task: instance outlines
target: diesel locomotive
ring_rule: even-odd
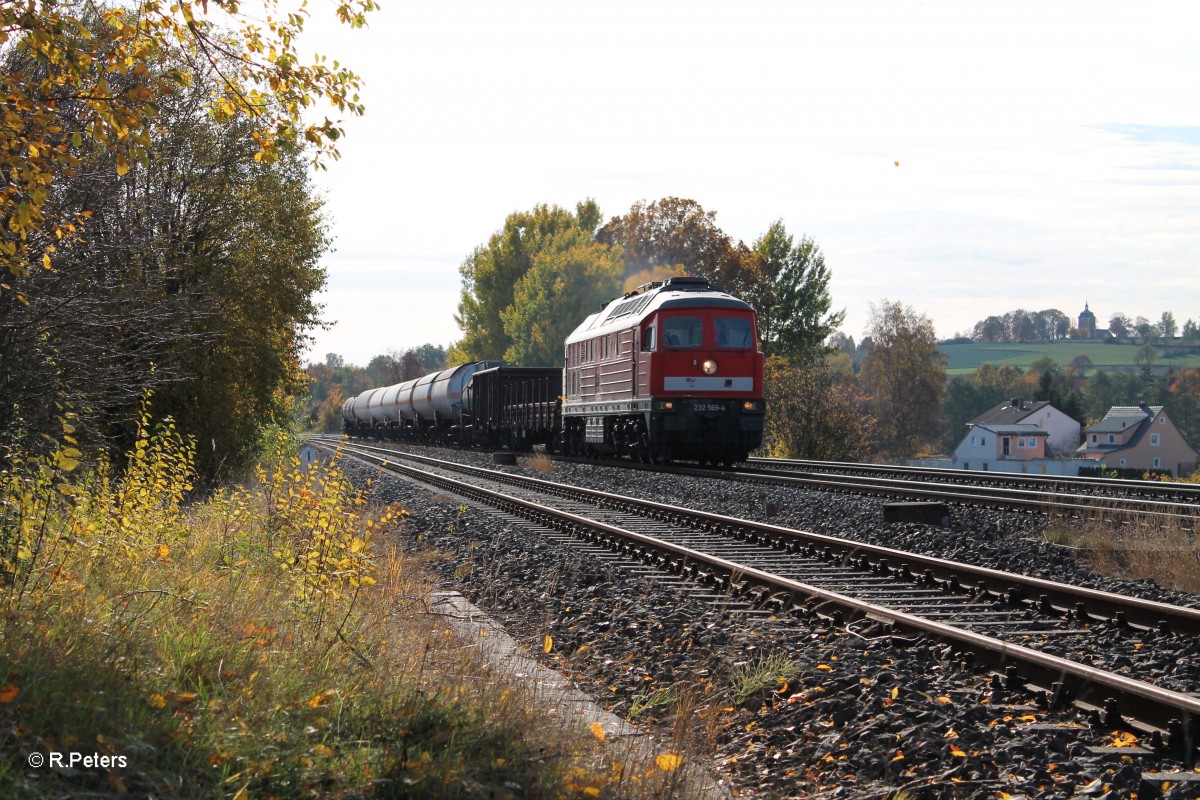
[[[347,435],[432,443],[527,450],[538,444],[571,455],[619,455],[650,463],[684,459],[727,464],[745,459],[762,442],[765,404],[763,398],[763,357],[757,347],[756,314],[751,306],[696,277],[676,277],[646,284],[606,304],[599,312],[590,316],[565,340],[563,368],[524,368],[491,361],[461,365],[392,386],[371,389],[345,401],[342,407],[343,427]]]
[[[757,349],[756,315],[752,306],[713,287],[704,278],[676,277],[644,285],[606,305],[601,311],[587,318],[566,340],[565,351],[562,448],[568,454],[600,453],[625,455],[648,463],[680,459],[728,463],[743,460],[762,443],[765,404],[763,398],[763,356]]]

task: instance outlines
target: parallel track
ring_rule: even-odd
[[[775,473],[792,471],[821,475],[835,474],[880,477],[957,485],[1021,489],[1048,496],[1066,494],[1105,498],[1134,498],[1193,504],[1200,503],[1200,484],[1149,480],[1136,480],[1070,476],[1056,476],[926,467],[913,467],[852,462],[841,462],[792,459],[750,458],[746,466]]]
[[[747,465],[721,469],[679,464],[652,466],[619,460],[598,462],[607,466],[756,482],[889,498],[979,506],[1049,515],[1123,521],[1135,516],[1143,520],[1156,520],[1161,524],[1175,524],[1186,530],[1194,530],[1200,521],[1200,502],[1193,498],[1188,483],[1178,492],[1166,492],[1170,499],[1103,494],[1109,487],[1098,484],[1090,494],[1082,491],[1088,485],[1064,484],[1056,489],[1056,483],[1029,482],[1025,487],[1003,480],[994,485],[983,485],[975,473],[964,479],[956,470],[948,477],[971,482],[951,482],[942,475],[927,476],[923,479],[882,477],[861,474],[851,469],[833,471],[759,465],[775,463],[769,459],[752,459]],[[570,458],[565,460],[580,463],[587,460]]]

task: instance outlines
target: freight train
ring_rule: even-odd
[[[344,402],[342,410],[344,432],[352,436],[523,450],[541,444],[549,451],[575,455],[618,455],[656,464],[681,459],[727,464],[742,460],[762,443],[765,406],[763,398],[763,356],[758,350],[755,309],[697,277],[676,277],[649,283],[611,301],[576,328],[564,342],[564,368],[523,368],[492,361],[461,365],[392,386],[370,389]]]

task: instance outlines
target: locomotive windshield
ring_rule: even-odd
[[[663,341],[665,345],[672,347],[698,347],[702,345],[703,339],[703,327],[701,317],[670,317],[663,320]]]
[[[754,345],[754,341],[751,323],[749,319],[744,317],[717,317],[715,321],[716,329],[717,346],[724,348],[748,348]]]

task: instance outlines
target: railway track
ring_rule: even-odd
[[[1071,495],[1104,498],[1124,498],[1195,504],[1200,503],[1200,484],[1147,480],[1112,479],[1099,477],[1053,476],[923,467],[910,467],[852,462],[839,462],[793,459],[750,458],[746,466],[774,473],[800,472],[817,475],[854,475],[953,485],[1020,489],[1048,496]]]
[[[1034,686],[1051,708],[1074,702],[1106,725],[1119,726],[1129,719],[1148,729],[1156,746],[1191,760],[1200,729],[1200,702],[1190,685],[1167,688],[1098,668],[1066,655],[1086,656],[1090,638],[1099,630],[1122,639],[1135,672],[1137,653],[1151,653],[1160,637],[1200,634],[1200,611],[1085,589],[767,525],[376,448],[343,445],[343,451],[417,480],[507,511],[708,588],[715,595],[777,613],[816,614],[836,621],[854,635],[892,637],[926,636],[946,642],[982,668],[991,669],[997,690]]]
[[[619,460],[597,462],[606,466],[748,481],[889,498],[978,506],[1066,517],[1117,520],[1136,516],[1144,520],[1156,520],[1163,524],[1174,524],[1192,532],[1200,520],[1200,501],[1188,484],[1176,491],[1163,490],[1158,497],[1105,494],[1109,489],[1107,483],[1099,484],[1086,491],[1089,485],[1012,481],[1001,480],[992,485],[974,477],[962,478],[959,471],[944,471],[952,474],[900,477],[888,477],[888,468],[881,474],[863,474],[852,469],[830,470],[792,466],[785,462],[780,467],[773,459],[752,459],[745,465],[727,469],[678,464],[661,466],[637,464]],[[580,463],[581,459],[563,459]]]

